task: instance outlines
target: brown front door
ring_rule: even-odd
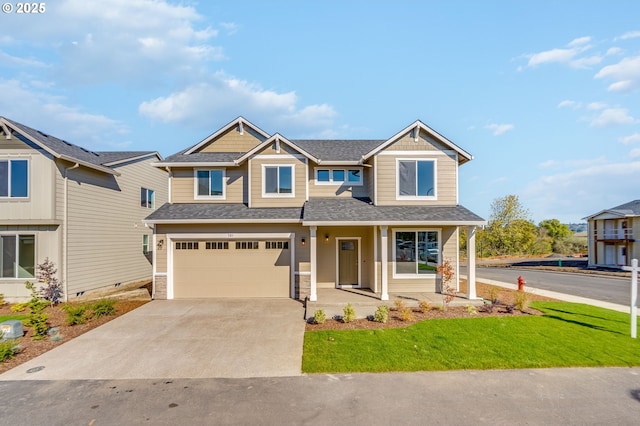
[[[359,239],[340,239],[338,242],[338,286],[350,286],[357,287],[360,285],[359,278]]]

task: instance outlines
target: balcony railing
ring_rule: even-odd
[[[630,240],[634,239],[633,228],[623,228],[625,229],[609,230],[605,230],[604,232],[600,232],[595,235],[598,240]]]

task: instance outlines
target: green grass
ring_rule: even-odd
[[[307,373],[336,372],[373,372],[472,369],[503,369],[584,366],[640,366],[640,339],[630,339],[630,316],[626,314],[586,305],[560,302],[534,302],[531,306],[544,312],[544,316],[497,317],[431,320],[424,321],[405,328],[370,330],[313,331],[305,334],[302,370]]]
[[[27,318],[27,317],[28,316],[19,314],[17,315],[0,315],[0,322],[2,322],[10,320],[23,320]]]

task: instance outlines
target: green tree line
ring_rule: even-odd
[[[491,211],[487,227],[476,230],[476,256],[481,257],[523,255],[539,255],[555,253],[567,255],[586,252],[586,239],[576,237],[566,224],[562,224],[558,219],[550,219],[544,220],[537,225],[531,220],[529,210],[523,206],[516,195],[508,195],[504,197],[495,199],[491,205]],[[466,252],[466,229],[460,233],[460,247]]]

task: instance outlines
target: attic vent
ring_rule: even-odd
[[[47,138],[49,137],[49,135],[38,130],[37,132],[43,136]]]

